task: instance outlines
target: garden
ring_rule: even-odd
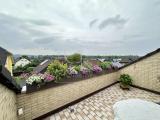
[[[25,73],[21,74],[18,78],[20,80],[25,80],[27,87],[27,89],[32,91],[39,89],[43,89],[54,86],[61,85],[73,82],[76,82],[80,80],[85,80],[85,79],[101,75],[112,72],[117,70],[117,68],[112,65],[112,63],[107,61],[103,62],[97,62],[97,64],[93,64],[88,61],[89,60],[82,61],[81,55],[79,54],[74,54],[70,56],[69,55],[65,63],[63,63],[58,60],[54,60],[48,65],[47,69],[44,73],[32,74],[31,72],[29,73]]]

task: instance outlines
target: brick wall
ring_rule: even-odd
[[[133,84],[141,87],[156,91],[160,92],[160,52],[157,53],[140,61],[128,66],[129,67],[122,68],[119,72],[119,74],[127,73],[128,74],[133,78]]]
[[[80,81],[68,84],[61,86],[50,88],[45,90],[39,91],[33,93],[25,94],[21,94],[17,95],[18,108],[23,108],[24,112],[24,114],[20,116],[19,117],[20,120],[30,120],[38,117],[55,109],[73,101],[86,95],[100,89],[117,81],[117,73],[115,72],[113,73],[108,74],[100,76],[99,76],[85,80]]]
[[[0,85],[0,120],[17,120],[17,113],[16,98],[16,94],[12,91],[8,89],[8,88],[1,84]]]

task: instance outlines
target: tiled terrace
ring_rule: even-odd
[[[115,102],[126,99],[133,98],[139,98],[145,100],[156,102],[160,102],[160,95],[158,95],[142,90],[135,88],[131,88],[131,90],[129,91],[120,89],[118,84],[115,85],[110,87],[88,98],[78,103],[71,107],[71,108],[73,107],[74,108],[74,112],[72,112],[71,113],[70,108],[65,109],[62,111],[51,116],[46,118],[45,120],[113,120],[114,118],[113,110],[112,108]]]

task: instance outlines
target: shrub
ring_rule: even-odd
[[[98,73],[102,72],[102,68],[97,65],[94,65],[93,68],[93,72],[97,74]]]
[[[77,72],[81,72],[80,71],[81,66],[80,65],[78,66],[74,66],[74,68]]]
[[[83,64],[85,68],[86,68],[91,71],[93,70],[93,68],[92,64],[86,61],[83,63]]]
[[[26,69],[26,73],[27,72],[29,73],[33,71],[33,67],[29,67]]]
[[[67,75],[67,64],[60,63],[58,60],[53,61],[48,67],[47,70],[48,74],[49,73],[54,76],[55,76],[56,81],[57,80],[60,80]]]
[[[132,83],[132,77],[131,79],[130,75],[126,74],[124,74],[120,75],[120,76],[119,80],[120,78],[120,83],[124,85],[131,85]]]
[[[31,67],[35,67],[39,65],[40,64],[40,60],[38,58],[34,58],[34,59],[30,61],[32,62],[28,65]]]
[[[73,64],[76,64],[81,62],[81,55],[78,53],[76,53],[67,57],[67,60]]]
[[[32,68],[31,64],[28,64],[24,66],[18,66],[15,70],[14,68],[14,72],[27,72],[28,73],[33,71],[33,66]]]
[[[111,68],[111,62],[102,62],[101,64],[100,62],[100,67],[105,70],[109,68],[110,66]]]

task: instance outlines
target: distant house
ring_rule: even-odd
[[[14,62],[12,53],[11,53],[5,49],[1,47],[0,48],[0,64],[3,66],[10,72],[11,76],[13,76],[12,68],[13,69],[12,65]]]
[[[15,63],[14,69],[15,68],[20,67],[23,67],[29,64],[30,63],[32,63],[30,61],[24,58],[23,58],[19,60]]]
[[[119,62],[112,62],[112,67],[115,68],[120,68],[121,67],[125,65]]]
[[[67,63],[67,57],[65,56],[60,56],[62,57],[58,57],[57,59],[59,62],[64,64]]]
[[[99,62],[104,62],[106,60],[103,58],[97,58],[97,60],[101,61]]]
[[[128,59],[123,59],[119,62],[122,64],[127,64],[132,62],[132,60]]]
[[[113,62],[118,62],[124,65],[128,64],[136,60],[137,59],[139,58],[137,57],[131,58],[127,57],[129,58],[123,58],[113,59]]]
[[[47,59],[45,60],[38,65],[38,66],[33,69],[33,73],[37,73],[35,74],[40,73],[44,73],[47,69],[48,65],[53,61],[51,60]]]
[[[120,58],[116,59],[113,59],[113,62],[119,62],[123,60]]]

